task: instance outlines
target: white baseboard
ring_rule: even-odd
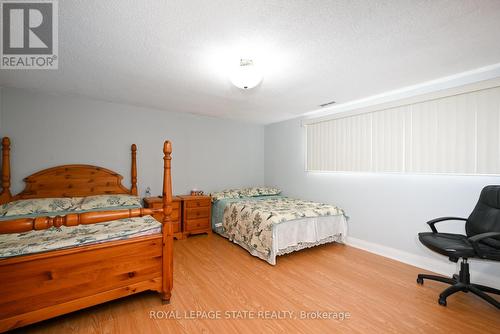
[[[419,255],[378,244],[356,238],[348,237],[346,244],[353,247],[357,248],[379,255],[411,265],[446,276],[451,276],[452,272],[457,272],[458,266],[446,259],[432,258]],[[471,263],[471,267],[470,267],[472,282],[485,285],[500,289],[500,282],[499,278],[483,272],[474,271],[474,263]]]

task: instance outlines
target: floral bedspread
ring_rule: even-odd
[[[272,233],[273,225],[297,219],[323,216],[344,215],[344,211],[337,207],[328,204],[306,201],[284,197],[275,197],[268,199],[251,199],[230,203],[224,210],[223,222],[224,234],[229,240],[244,244],[248,249],[258,253],[259,257],[267,259],[271,252],[273,234]]]
[[[35,253],[99,243],[108,241],[128,239],[134,237],[153,234],[161,232],[162,225],[151,216],[129,218],[100,223],[95,224],[81,225],[70,227],[61,226],[60,228],[52,227],[45,230],[32,231],[20,233],[4,234],[0,234],[0,258],[4,258]]]

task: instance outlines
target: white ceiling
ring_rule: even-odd
[[[126,0],[74,1],[59,1],[59,71],[0,71],[0,86],[18,87],[67,94],[74,94],[109,101],[151,107],[169,111],[186,112],[263,123],[269,123],[294,117],[317,108],[319,104],[334,100],[341,103],[452,74],[500,62],[500,0],[494,0],[344,0],[340,1],[284,0],[214,0],[138,1]],[[252,91],[242,91],[232,86],[228,79],[227,64],[242,57],[253,57],[264,69],[264,82]]]

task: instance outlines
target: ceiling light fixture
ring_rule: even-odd
[[[252,59],[240,59],[239,66],[236,67],[230,77],[231,82],[238,88],[247,90],[255,87],[262,81],[263,77],[260,71]]]

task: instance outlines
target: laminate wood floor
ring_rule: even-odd
[[[446,287],[442,284],[428,281],[421,287],[415,281],[417,273],[424,272],[420,269],[354,248],[337,244],[325,245],[280,257],[275,267],[250,255],[239,247],[216,235],[202,235],[175,242],[174,292],[170,305],[163,305],[156,294],[147,292],[84,310],[19,329],[18,333],[255,333],[335,333],[339,332],[360,333],[500,333],[500,311],[471,294],[459,293],[448,298],[448,307],[437,305],[438,294]],[[304,316],[317,317],[317,311],[330,313],[321,315],[331,319],[299,319]],[[158,317],[170,317],[170,319],[151,319],[151,311]],[[339,320],[334,317],[349,316],[346,320]],[[288,319],[274,319],[279,316]],[[209,319],[217,316],[222,319]]]

